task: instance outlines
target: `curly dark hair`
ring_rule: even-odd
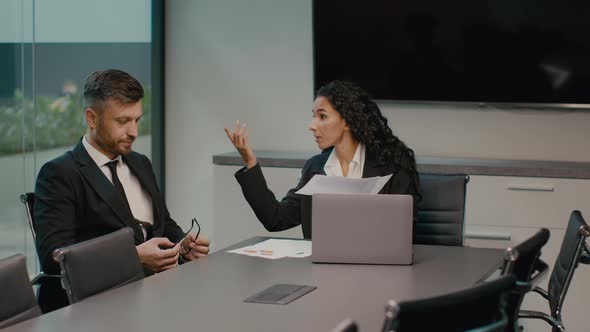
[[[362,143],[377,156],[378,162],[383,163],[391,163],[398,168],[409,172],[418,184],[417,171],[415,158],[413,150],[407,147],[392,131],[388,125],[388,121],[382,114],[377,104],[370,98],[369,94],[352,82],[335,80],[319,88],[316,94],[316,98],[321,96],[327,98],[331,105],[344,119],[351,131],[353,138]]]

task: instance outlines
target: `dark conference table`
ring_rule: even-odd
[[[384,305],[389,298],[399,300],[422,298],[466,288],[490,276],[502,263],[503,251],[499,249],[414,245],[414,266],[400,266],[336,264],[313,264],[310,258],[287,258],[272,260],[230,253],[224,251],[266,240],[266,237],[255,237],[214,253],[208,257],[150,277],[123,287],[89,298],[70,306],[8,328],[4,331],[205,331],[330,331],[342,320],[348,317],[357,321],[362,331],[379,331],[384,317]],[[244,299],[272,285],[286,283],[317,286],[315,290],[286,305],[244,303]]]

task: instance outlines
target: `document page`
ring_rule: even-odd
[[[268,240],[252,245],[228,251],[226,252],[271,259],[275,259],[287,257],[292,257],[296,258],[307,257],[311,255],[311,240],[305,240],[275,239],[268,239]]]
[[[307,195],[312,195],[316,193],[348,193],[371,194],[377,194],[389,180],[393,174],[390,175],[366,178],[358,179],[354,179],[336,176],[316,175],[302,188],[296,192],[296,194]]]

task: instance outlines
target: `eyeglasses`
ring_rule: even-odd
[[[196,224],[197,226],[197,232],[195,238],[195,242],[198,237],[200,233],[201,229],[201,228],[196,218],[193,218],[191,222],[191,225],[188,231],[185,233],[183,235],[180,239],[175,242],[175,244],[181,243],[191,232]]]

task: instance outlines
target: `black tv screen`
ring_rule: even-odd
[[[351,80],[368,90],[374,98],[390,100],[483,102],[538,104],[590,104],[590,0],[369,0],[361,1],[339,0],[313,0],[314,76],[316,88],[334,79]]]

